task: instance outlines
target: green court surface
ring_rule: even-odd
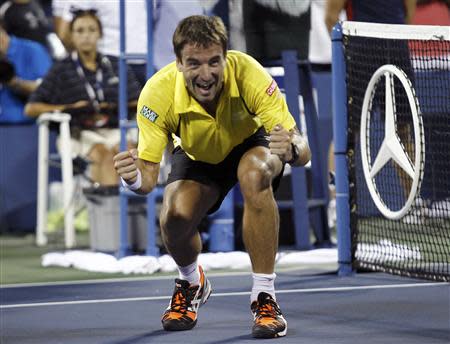
[[[123,274],[109,274],[84,271],[69,268],[55,267],[41,267],[41,256],[47,252],[64,251],[62,240],[53,239],[46,247],[37,247],[34,242],[34,235],[24,235],[20,236],[4,235],[0,235],[0,285],[8,284],[65,281],[94,279],[131,277]],[[83,249],[87,248],[88,238],[88,234],[77,234],[77,249]]]
[[[45,253],[54,252],[65,252],[62,234],[57,236],[49,237],[49,244],[44,247],[37,247],[34,242],[35,238],[32,234],[19,236],[5,235],[0,235],[0,285],[4,286],[13,284],[32,283],[51,282],[80,281],[106,279],[135,279],[137,280],[149,278],[150,274],[102,273],[79,270],[74,268],[54,267],[45,267],[41,266],[41,258]],[[299,269],[305,272],[309,271],[322,272],[333,272],[337,271],[337,263],[328,263],[313,262],[306,264],[295,264],[276,266],[276,272],[287,271],[294,269]],[[77,246],[73,249],[82,250],[89,250],[89,233],[77,233]],[[250,273],[250,268],[242,269],[214,269],[214,274],[218,274],[230,272],[246,272]],[[151,275],[154,277],[175,276],[176,272],[157,272]],[[281,247],[280,252],[287,248]]]

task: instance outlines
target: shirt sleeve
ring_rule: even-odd
[[[284,97],[275,81],[263,67],[254,59],[248,55],[242,54],[239,59],[235,61],[236,79],[240,92],[249,110],[255,115],[259,117],[267,132],[270,132],[277,124],[281,124],[285,129],[290,130],[294,128],[296,124],[295,120],[289,111]]]
[[[52,65],[52,61],[50,56],[45,49],[45,48],[38,45],[35,49],[35,50],[32,54],[33,57],[29,59],[33,65],[32,72],[33,70],[33,80],[38,79],[44,77],[49,70]]]
[[[140,95],[138,102],[137,124],[139,129],[138,148],[138,154],[141,159],[157,163],[161,161],[165,148],[169,140],[169,136],[171,132],[168,122],[169,113],[172,111],[171,98],[167,91],[158,87],[150,80],[144,87]]]

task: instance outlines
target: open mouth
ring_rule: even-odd
[[[209,93],[209,92],[212,87],[214,83],[212,82],[208,83],[197,83],[195,84],[197,88],[198,89],[199,89],[202,94],[206,94]]]

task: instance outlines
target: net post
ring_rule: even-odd
[[[347,112],[346,101],[347,97],[346,86],[346,71],[342,41],[343,37],[341,24],[339,23],[333,28],[332,35],[332,90],[333,112],[334,153],[336,170],[336,200],[337,222],[338,260],[338,276],[347,276],[352,274],[350,222],[349,193],[348,172],[346,155],[347,153]]]

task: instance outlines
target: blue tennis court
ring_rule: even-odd
[[[251,275],[247,273],[211,273],[207,274],[213,285],[213,292],[207,304],[201,308],[197,325],[192,331],[168,332],[161,329],[160,316],[170,300],[173,284],[173,277],[153,277],[137,280],[25,285],[10,286],[1,288],[1,342],[6,343],[217,343],[244,343],[257,341],[250,334],[252,321],[249,305],[249,292],[251,288]],[[328,272],[297,269],[277,272],[277,298],[288,323],[287,337],[273,340],[285,343],[347,343],[351,342],[378,343],[448,343],[450,339],[450,284],[411,279],[379,273],[362,273],[349,277],[338,277],[334,271]]]

